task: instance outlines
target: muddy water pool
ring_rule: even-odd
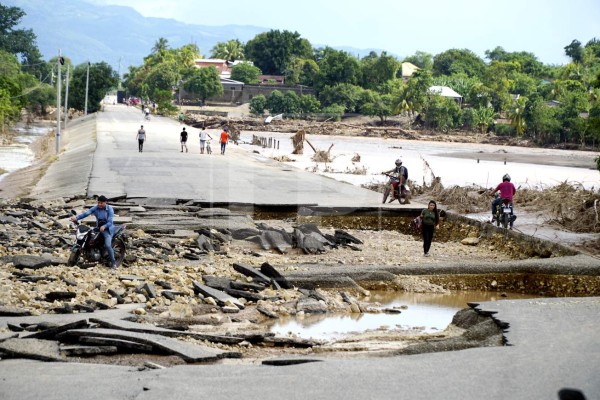
[[[502,297],[500,293],[494,292],[472,291],[455,291],[447,294],[394,292],[372,291],[370,297],[360,300],[369,302],[374,309],[390,309],[401,310],[400,314],[395,314],[383,312],[354,314],[329,314],[298,317],[281,318],[271,326],[271,331],[279,336],[293,335],[302,338],[320,340],[336,340],[352,334],[375,330],[388,330],[395,329],[412,330],[417,332],[428,333],[444,330],[451,322],[456,312],[467,307],[467,302],[494,301],[504,299],[509,300],[533,298],[540,296],[526,295],[515,293],[506,293],[506,297]]]

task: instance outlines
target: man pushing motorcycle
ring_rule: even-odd
[[[390,182],[390,192],[391,196],[390,203],[396,199],[395,192],[396,194],[396,188],[398,188],[397,194],[401,197],[405,197],[407,190],[405,186],[408,180],[408,171],[406,167],[402,165],[401,159],[396,159],[395,163],[396,167],[390,170],[382,172],[382,174],[393,174],[397,179]],[[405,204],[410,204],[408,198],[405,198]]]
[[[97,204],[86,211],[76,216],[71,217],[71,221],[75,222],[88,216],[93,214],[96,218],[96,226],[104,238],[105,247],[110,259],[112,269],[115,269],[117,266],[112,245],[112,237],[114,233],[114,226],[113,222],[114,216],[114,211],[113,207],[107,204],[107,199],[103,194],[97,198]]]

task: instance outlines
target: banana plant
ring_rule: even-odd
[[[494,123],[494,114],[495,116],[494,110],[490,107],[481,107],[476,109],[474,115],[474,124],[480,128],[483,135],[486,132],[488,127]]]

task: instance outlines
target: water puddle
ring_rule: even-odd
[[[510,300],[532,298],[540,296],[507,293],[507,297],[501,297],[499,293],[471,291],[455,292],[446,294],[392,292],[381,292],[373,291],[368,299],[360,299],[368,302],[376,309],[401,309],[401,314],[378,313],[313,315],[301,317],[280,318],[271,328],[271,332],[279,336],[293,335],[301,338],[321,340],[336,340],[352,334],[360,333],[372,330],[404,329],[427,333],[444,330],[450,323],[456,312],[467,307],[467,302],[492,301],[506,299]]]

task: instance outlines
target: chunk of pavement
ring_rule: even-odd
[[[197,232],[201,235],[203,235],[211,239],[217,240],[218,242],[222,243],[226,243],[231,241],[232,239],[231,235],[227,233],[228,234],[221,233],[220,231],[213,229],[202,228]]]
[[[100,337],[118,339],[139,343],[152,346],[156,350],[176,355],[188,362],[204,362],[213,361],[230,356],[225,351],[208,347],[184,342],[172,338],[154,334],[140,333],[128,331],[101,328],[99,329],[78,329],[65,332],[61,335],[68,335],[68,337]]]
[[[12,260],[13,266],[18,269],[22,269],[26,268],[33,269],[39,269],[51,265],[51,260],[47,258],[38,256],[28,255],[21,255],[17,256],[14,256]]]
[[[59,344],[55,341],[36,339],[21,339],[15,338],[0,342],[0,352],[3,353],[5,358],[22,358],[33,359],[43,361],[64,361],[59,350]]]
[[[296,312],[303,312],[307,314],[314,314],[327,313],[328,309],[326,304],[322,301],[316,299],[312,297],[302,296],[304,297],[299,298],[296,305]]]
[[[352,235],[342,230],[335,230],[334,235],[336,239],[336,243],[341,244],[346,244],[350,243],[357,244],[363,244],[363,242]]]
[[[269,277],[273,279],[278,283],[281,288],[286,289],[292,289],[293,287],[281,273],[274,267],[267,262],[264,262],[260,268],[260,272]]]
[[[73,310],[79,313],[93,313],[96,309],[97,308],[93,305],[76,304],[73,306]]]
[[[308,348],[316,346],[320,344],[320,342],[315,341],[308,339],[297,338],[289,337],[280,337],[274,336],[276,337],[265,337],[264,343],[270,344],[276,346],[280,346],[304,348]]]
[[[108,289],[107,292],[109,295],[117,300],[117,304],[124,304],[125,300],[123,298],[118,292],[113,289]]]
[[[286,254],[292,247],[291,240],[288,242],[285,237],[280,231],[269,230],[263,232],[262,235],[264,235],[269,244],[275,249],[282,254]]]
[[[154,285],[150,284],[146,282],[143,287],[143,289],[146,293],[148,297],[152,299],[157,297],[156,289],[155,289]]]
[[[240,240],[244,240],[252,236],[256,236],[260,235],[260,231],[258,229],[252,228],[242,228],[240,229],[232,229],[231,231],[231,235],[233,239]]]
[[[121,275],[117,278],[122,281],[128,280],[129,281],[139,281],[141,282],[146,280],[146,278],[141,276],[135,275]]]
[[[262,363],[263,365],[278,366],[284,366],[304,364],[305,363],[321,362],[324,360],[310,358],[294,357],[289,358],[284,357],[280,358],[263,360]]]
[[[167,282],[161,281],[159,280],[154,282],[156,285],[166,290],[170,290],[172,289],[172,285]]]
[[[348,304],[352,305],[353,304],[358,304],[358,300],[345,291],[341,291],[340,294],[342,298],[342,300]]]
[[[31,312],[28,310],[16,307],[6,306],[0,306],[0,316],[9,317],[31,316]]]
[[[7,327],[10,331],[15,332],[21,332],[25,330],[22,326],[10,323],[11,322],[7,322]]]
[[[215,252],[215,247],[214,247],[210,238],[204,235],[199,235],[197,242],[198,248],[203,251],[211,252]]]
[[[76,297],[76,293],[72,292],[62,291],[54,291],[47,293],[45,297],[47,301],[52,302],[56,300],[65,300],[72,299]]]
[[[88,346],[70,345],[68,346],[61,346],[60,349],[61,353],[69,357],[83,357],[101,355],[107,355],[114,354],[118,352],[117,346]]]
[[[244,309],[244,305],[237,299],[224,292],[210,287],[202,284],[196,281],[192,281],[193,287],[195,292],[201,294],[206,297],[212,297],[216,301],[218,305],[222,307],[229,301],[240,309]]]
[[[23,338],[34,339],[55,339],[56,336],[61,333],[72,329],[87,328],[89,325],[87,319],[81,319],[83,320],[76,321],[66,324],[52,327],[23,337]]]
[[[86,302],[89,306],[96,308],[94,309],[106,310],[111,309],[111,306],[105,303],[90,299],[87,299]]]
[[[260,292],[266,288],[266,285],[262,283],[245,282],[241,281],[230,281],[230,286],[232,289],[248,291]]]
[[[61,314],[72,314],[73,312],[73,308],[71,304],[67,303],[63,303],[62,307],[55,307],[51,309],[54,313]]]
[[[262,295],[257,293],[229,288],[225,290],[228,294],[237,298],[243,298],[247,300],[257,302],[265,299],[266,298]]]
[[[306,224],[301,224],[296,226],[296,229],[300,230],[302,233],[307,234],[314,232],[322,236],[323,234],[315,223],[308,223]]]
[[[260,305],[257,307],[257,311],[258,311],[262,314],[270,318],[275,319],[279,318],[278,314],[276,313],[272,310],[262,305]]]
[[[246,240],[251,242],[256,243],[264,250],[271,250],[272,246],[267,239],[265,235],[261,234],[257,235],[255,235],[247,237]]]
[[[113,346],[120,350],[125,349],[131,351],[146,353],[150,353],[153,352],[154,347],[150,344],[140,343],[133,341],[121,339],[106,337],[84,336],[79,337],[79,342],[83,344],[95,345],[102,346]]]
[[[315,239],[324,245],[327,245],[333,247],[335,246],[335,242],[330,241],[329,239],[322,234],[314,232],[312,232],[305,234],[305,235]]]
[[[326,251],[322,242],[313,236],[313,234],[304,235],[304,237],[301,246],[299,242],[298,246],[302,249],[305,254],[313,254],[322,253]]]
[[[205,285],[215,289],[224,291],[230,288],[231,279],[224,277],[217,276],[211,275],[202,275],[202,279]]]
[[[90,318],[90,322],[92,322],[103,328],[123,330],[133,332],[156,334],[169,337],[190,337],[200,340],[204,340],[216,343],[233,344],[240,343],[244,339],[236,336],[226,336],[207,334],[185,331],[163,328],[148,324],[142,324],[125,320],[112,320],[97,318]]]
[[[233,268],[235,270],[243,275],[250,277],[258,283],[262,283],[266,285],[271,285],[271,279],[267,276],[253,267],[247,266],[237,263],[233,263]]]

